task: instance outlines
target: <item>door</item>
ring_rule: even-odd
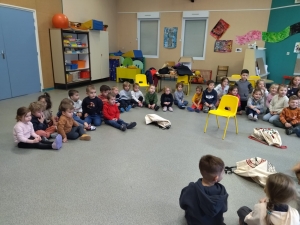
[[[106,31],[100,31],[100,50],[101,56],[100,60],[101,68],[101,79],[110,77],[109,76],[109,43],[108,32]]]
[[[34,22],[33,12],[12,8],[0,7],[0,20],[5,48],[7,64],[9,75],[11,91],[12,97],[39,92],[41,91],[41,86],[39,73],[38,60]]]
[[[6,52],[3,39],[3,34],[1,24],[0,22],[0,100],[10,98],[12,97],[10,85],[10,83],[8,71],[6,57]],[[1,15],[1,11],[0,9],[0,13]]]

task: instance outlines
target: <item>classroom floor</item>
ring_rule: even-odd
[[[202,113],[193,113],[174,107],[174,112],[164,112],[160,109],[157,114],[171,121],[172,127],[168,130],[162,130],[152,125],[145,125],[145,115],[155,112],[145,108],[136,108],[127,113],[121,114],[121,118],[126,121],[137,121],[137,128],[123,132],[104,124],[95,131],[89,133],[92,137],[90,143],[78,140],[65,143],[60,151],[19,149],[14,147],[12,132],[15,121],[15,114],[17,107],[28,106],[30,102],[35,101],[40,93],[0,101],[0,119],[1,123],[0,140],[0,224],[11,225],[46,225],[75,225],[92,224],[115,225],[119,224],[134,225],[140,224],[151,225],[185,225],[184,212],[179,206],[179,198],[181,190],[192,181],[197,181],[200,176],[198,164],[201,155],[212,154],[222,158],[227,166],[234,166],[236,162],[248,158],[258,156],[267,159],[275,165],[277,171],[292,174],[290,169],[299,159],[299,139],[294,135],[288,136],[280,129],[283,144],[289,146],[286,150],[270,147],[247,138],[255,127],[273,127],[264,121],[253,122],[248,120],[245,115],[238,117],[239,129],[239,134],[235,135],[234,120],[230,121],[226,138],[222,140],[225,119],[221,119],[221,130],[217,129],[215,118],[211,117],[207,133],[203,133],[206,115]],[[233,174],[225,176],[221,182],[226,188],[229,194],[228,211],[224,215],[226,225],[238,225],[238,220],[236,212],[239,207],[245,205],[252,207],[264,195],[263,188],[253,182]],[[49,92],[52,98],[54,113],[61,99],[67,97],[67,90],[54,90]],[[97,94],[101,84],[116,85],[115,81],[95,84]],[[85,87],[78,88],[82,100],[85,96]],[[175,81],[163,81],[163,85],[175,86]],[[190,102],[193,93],[186,97]],[[196,85],[192,85],[192,93]]]

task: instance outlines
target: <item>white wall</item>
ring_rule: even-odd
[[[108,25],[109,39],[109,51],[112,52],[117,51],[117,0],[84,0],[86,1],[78,0],[62,0],[63,6],[63,13],[67,16],[70,21],[79,22],[85,22],[91,19],[99,20],[103,22]]]

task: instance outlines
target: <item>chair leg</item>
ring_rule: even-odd
[[[205,134],[207,129],[208,124],[209,116],[211,114],[208,113],[205,126],[204,131]]]
[[[225,138],[228,125],[229,120],[230,118],[228,116],[226,123],[225,129],[224,132],[222,140],[223,139],[224,141],[224,137]]]
[[[238,125],[236,116],[233,118],[235,118],[235,122],[236,130],[236,134],[238,134]]]
[[[216,119],[217,123],[219,129],[220,127],[218,119],[218,116],[216,116]]]

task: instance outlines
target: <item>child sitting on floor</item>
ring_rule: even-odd
[[[47,149],[52,149],[59,150],[62,146],[62,139],[61,135],[57,135],[54,142],[51,142],[46,140],[42,140],[42,138],[34,132],[34,130],[33,126],[31,122],[31,113],[29,109],[25,107],[22,107],[17,110],[16,120],[17,120],[16,126],[15,124],[13,131],[14,141],[16,145],[20,148],[26,148]]]
[[[173,95],[171,94],[171,90],[168,86],[164,87],[164,92],[161,96],[161,107],[163,107],[163,112],[166,112],[168,110],[171,112],[173,112],[172,103],[173,105]]]
[[[241,104],[240,97],[238,93],[238,87],[234,85],[235,86],[231,86],[228,90],[228,95],[232,95],[238,98],[239,99],[237,113],[239,115],[243,114],[241,112]]]
[[[194,112],[194,111],[198,113],[202,110],[203,106],[201,102],[202,100],[203,90],[202,86],[197,86],[196,88],[196,92],[193,97],[192,100],[192,105],[191,107],[187,107],[187,110],[190,112]]]
[[[279,85],[277,84],[272,84],[270,87],[268,97],[267,95],[266,102],[266,108],[267,106],[266,114],[270,112],[269,109],[270,103],[273,97],[278,93],[278,89]]]
[[[34,130],[38,135],[43,137],[46,138],[51,138],[49,137],[55,138],[56,134],[53,133],[57,132],[56,131],[56,127],[55,125],[49,126],[47,122],[43,113],[45,107],[44,103],[37,101],[38,102],[34,102],[30,103],[29,108],[29,109],[31,112],[31,121],[33,125]],[[55,135],[53,136],[50,135],[53,134]]]
[[[210,155],[206,155],[200,158],[199,166],[200,172],[202,176],[196,183],[192,182],[186,187],[182,189],[179,201],[181,207],[185,212],[185,217],[187,221],[187,224],[216,225],[222,225],[224,220],[223,215],[227,210],[227,203],[228,195],[224,186],[219,183],[222,179],[224,174],[224,170],[225,166],[223,160],[217,157]]]
[[[107,85],[101,85],[100,88],[100,95],[99,93],[98,98],[102,100],[103,104],[106,102],[107,102],[107,96],[109,92],[110,94],[111,88]]]
[[[297,92],[297,97],[299,98],[298,103],[298,108],[300,108],[300,87]]]
[[[92,138],[88,135],[86,135],[84,130],[82,126],[78,126],[80,125],[73,119],[74,107],[72,104],[62,104],[60,109],[62,113],[62,114],[59,119],[58,124],[58,129],[57,127],[58,132],[62,137],[63,142],[67,142],[68,138],[70,140],[75,140],[80,137],[80,140],[89,140]]]
[[[153,110],[158,111],[159,107],[157,104],[158,99],[157,97],[157,93],[155,91],[155,86],[152,84],[151,84],[148,91],[145,96],[145,100],[144,105],[150,109],[155,109]]]
[[[257,89],[261,90],[262,94],[262,100],[265,105],[265,100],[269,93],[265,86],[265,81],[262,79],[260,79],[256,81],[255,89]]]
[[[103,113],[105,123],[107,124],[123,131],[126,131],[127,129],[131,129],[135,127],[136,126],[136,122],[127,123],[120,119],[120,113],[118,107],[115,103],[115,95],[111,93],[110,92],[107,96],[108,101],[104,104]]]
[[[50,96],[46,91],[44,94],[38,97],[38,101],[44,103],[45,107],[43,113],[46,121],[48,125],[48,126],[57,125],[57,122],[58,118],[54,117],[52,114],[52,102]]]
[[[143,102],[144,98],[143,94],[139,89],[139,84],[137,83],[136,82],[133,86],[133,90],[131,92],[132,101],[131,99],[132,107],[133,108],[137,106],[141,107],[143,106]]]
[[[219,84],[214,88],[217,92],[218,96],[218,100],[216,104],[216,108],[218,106],[221,99],[223,95],[227,94],[228,93],[229,85],[228,86],[229,81],[227,77],[223,77],[221,80],[221,83]]]
[[[115,86],[111,88],[111,94],[112,92],[115,96],[115,102],[116,104],[119,108],[120,110],[120,96],[119,92],[118,87]]]
[[[258,115],[262,113],[263,111],[264,104],[262,100],[262,93],[260,89],[255,89],[253,92],[251,98],[250,96],[247,103],[246,114],[248,115],[248,119],[250,120],[257,121],[258,119]]]
[[[261,199],[258,204],[255,205],[253,211],[249,208],[245,206],[240,208],[237,212],[239,219],[239,225],[275,225],[279,224],[292,225],[299,225],[299,214],[297,210],[287,204],[287,203],[296,198],[297,194],[295,184],[291,178],[284,174],[280,173],[276,173],[268,176],[266,184],[264,188],[267,198]]]
[[[184,96],[183,87],[184,87],[183,82],[182,84],[181,82],[176,84],[176,90],[174,94],[174,104],[176,105],[181,109],[186,109],[184,108],[188,105],[188,101],[184,100]]]
[[[252,93],[253,89],[253,88],[251,84],[247,79],[249,74],[249,72],[247,69],[243,69],[241,72],[241,79],[234,84],[238,87],[238,93],[240,97],[241,101],[241,110],[245,110],[246,108],[249,94]]]
[[[287,97],[289,97],[293,95],[296,95],[297,92],[300,87],[300,76],[294,76],[290,82],[288,88]]]
[[[286,85],[279,85],[278,92],[278,94],[273,97],[269,106],[269,113],[268,113],[263,116],[263,120],[266,121],[270,121],[268,122],[273,123],[274,120],[278,120],[280,114],[284,108],[288,107],[289,103],[288,105],[289,100],[287,96],[286,97],[287,89]]]
[[[130,111],[131,107],[131,99],[132,99],[130,90],[131,84],[127,81],[123,83],[123,90],[121,90],[119,94],[120,94],[120,111],[123,112],[127,111],[126,112]]]
[[[273,121],[274,126],[287,129],[286,130],[286,134],[289,135],[293,134],[294,133],[299,129],[300,123],[300,108],[297,108],[298,104],[298,100],[299,100],[297,96],[294,95],[289,98],[289,106],[283,109],[280,115],[279,119]]]
[[[217,97],[217,93],[214,89],[214,84],[215,84],[213,80],[209,80],[207,83],[207,87],[205,91],[204,91],[202,96],[203,112],[206,113],[210,110],[216,109]]]

